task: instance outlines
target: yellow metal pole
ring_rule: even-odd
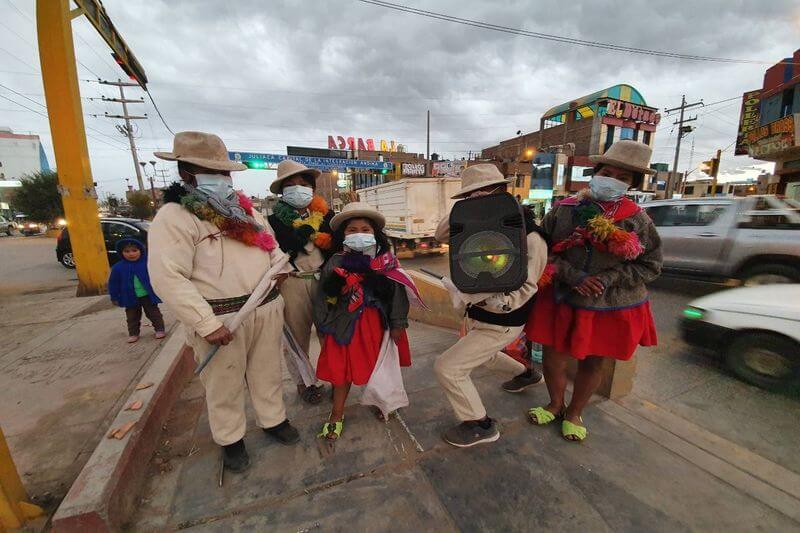
[[[5,528],[19,528],[29,519],[35,518],[43,514],[43,509],[27,502],[28,496],[14,464],[1,428],[0,429],[0,532]]]
[[[99,221],[96,197],[94,190],[82,113],[72,32],[69,0],[37,0],[37,29],[42,75],[59,180],[67,223],[79,281],[77,296],[99,295],[105,293],[109,270],[104,241]]]

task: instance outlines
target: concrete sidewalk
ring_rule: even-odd
[[[0,316],[4,317],[0,332],[3,342],[0,350],[0,423],[7,438],[16,465],[30,496],[49,511],[53,511],[67,491],[119,409],[119,403],[125,399],[164,341],[156,341],[147,320],[143,320],[142,337],[138,344],[126,344],[127,335],[124,312],[111,306],[108,297],[76,298],[74,284],[67,288],[51,287],[3,296],[0,306]],[[162,306],[168,328],[172,328],[174,321]]]
[[[210,439],[202,389],[196,379],[187,387],[167,422],[160,447],[149,466],[150,478],[130,528],[143,531],[194,528],[199,530],[360,531],[428,531],[529,530],[539,527],[556,530],[625,531],[728,530],[738,531],[800,529],[800,476],[636,397],[621,402],[597,401],[587,410],[585,420],[591,436],[581,445],[563,441],[558,426],[532,427],[523,417],[527,408],[547,401],[544,384],[518,396],[502,392],[499,384],[507,378],[481,369],[473,375],[491,414],[501,425],[501,441],[465,450],[455,449],[443,443],[439,435],[456,421],[431,371],[434,358],[456,340],[452,332],[414,323],[410,332],[415,365],[403,371],[411,405],[386,424],[377,421],[368,408],[358,405],[355,387],[348,406],[346,431],[333,449],[315,438],[330,408],[328,399],[315,408],[301,403],[287,380],[286,395],[290,417],[301,432],[302,443],[287,448],[269,440],[252,424],[245,438],[254,465],[246,474],[226,474],[223,488],[218,487],[219,450]]]

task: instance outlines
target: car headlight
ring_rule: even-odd
[[[684,317],[689,319],[698,320],[704,318],[706,314],[706,310],[696,307],[692,306],[688,306],[688,307],[684,309],[682,313]]]

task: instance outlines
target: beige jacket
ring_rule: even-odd
[[[521,307],[530,300],[538,290],[537,284],[547,264],[548,250],[546,242],[538,233],[533,232],[527,235],[527,267],[528,275],[526,280],[519,289],[506,293],[490,293],[462,294],[461,297],[470,303],[494,313],[507,313]],[[449,215],[440,221],[435,233],[435,237],[439,242],[448,243],[450,235]]]
[[[201,220],[178,203],[167,203],[158,212],[148,232],[148,270],[154,290],[176,315],[178,319],[190,333],[195,332],[204,337],[221,327],[223,323],[213,312],[206,300],[238,297],[251,294],[273,262],[281,258],[284,254],[279,247],[268,253],[256,247],[248,246],[231,238],[219,235],[219,229],[211,223]],[[260,214],[254,213],[253,218],[271,233],[271,228]],[[291,266],[287,264],[286,272],[291,271]]]

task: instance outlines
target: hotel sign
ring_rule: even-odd
[[[365,139],[352,137],[353,136],[346,137],[339,135],[338,136],[328,135],[328,149],[333,150],[347,150],[356,151],[356,150],[365,151],[398,152],[398,146],[395,140],[386,141],[382,139],[378,142],[370,138]]]
[[[760,116],[761,90],[757,90],[743,93],[739,125],[734,155],[739,155],[748,154],[747,137],[750,132],[759,127]]]
[[[654,110],[627,102],[609,99],[607,105],[607,110],[606,115],[617,118],[631,120],[648,124],[658,125],[662,116]]]
[[[750,157],[769,160],[796,146],[797,146],[796,127],[796,121],[800,119],[800,114],[795,115],[789,115],[766,125],[754,129],[748,133],[746,139],[748,152]]]

